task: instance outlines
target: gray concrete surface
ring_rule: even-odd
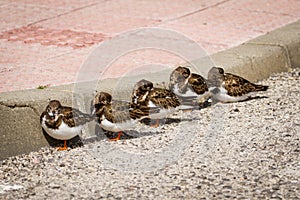
[[[269,78],[258,83],[271,86],[268,91],[255,94],[258,98],[243,102],[227,104],[218,103],[204,109],[187,112],[179,112],[172,115],[173,122],[164,124],[155,129],[141,124],[135,129],[137,138],[112,142],[105,140],[87,143],[82,147],[72,149],[68,151],[58,151],[54,148],[46,147],[36,152],[7,158],[0,163],[0,199],[159,199],[291,199],[300,199],[300,145],[300,107],[299,98],[300,68],[296,68],[288,72],[274,74]]]
[[[79,102],[78,106],[81,110],[89,112],[88,103],[90,96],[84,97],[84,93],[74,94],[73,91],[74,85],[67,85],[63,86],[52,87],[41,90],[26,90],[14,92],[0,93],[0,153],[0,160],[7,158],[7,157],[38,150],[40,148],[47,145],[47,142],[38,123],[39,115],[45,107],[49,99],[57,99],[66,105],[71,105],[75,103],[72,100],[72,95],[77,95],[81,96],[85,103]],[[298,21],[253,40],[234,48],[212,55],[211,58],[203,58],[195,61],[204,76],[208,69],[208,67],[212,65],[211,60],[217,65],[224,67],[228,71],[230,71],[245,77],[252,81],[256,81],[264,79],[276,72],[289,71],[293,65],[295,67],[300,67],[300,50],[300,30],[299,28],[300,22]],[[117,83],[123,93],[118,94],[125,97],[129,94],[130,88],[141,76],[136,76],[135,78],[129,77],[125,78],[127,84],[119,84],[118,79],[110,79],[101,81],[96,87],[99,90],[111,90]],[[144,77],[156,82],[167,81],[171,69],[158,74],[145,74]],[[97,85],[92,83],[83,83],[75,85],[84,89],[86,85]],[[206,69],[201,69],[202,64]],[[86,132],[88,138],[89,131]],[[114,95],[119,96],[115,92]]]

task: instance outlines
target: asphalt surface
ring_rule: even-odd
[[[257,98],[243,102],[227,104],[219,103],[196,111],[174,114],[168,122],[155,129],[141,124],[132,132],[137,138],[112,142],[105,140],[94,142],[85,142],[83,147],[79,147],[65,151],[58,151],[54,148],[48,147],[32,153],[8,158],[0,163],[0,199],[7,199],[118,199],[234,199],[300,199],[300,193],[300,101],[300,69],[295,69],[290,72],[272,75],[269,79],[259,83],[269,85],[270,89],[266,92],[256,94]]]

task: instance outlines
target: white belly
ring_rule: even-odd
[[[159,108],[159,112],[157,113],[149,113],[151,114],[147,117],[154,119],[161,119],[165,118],[169,115],[177,111],[178,109],[178,107],[174,108],[168,108],[170,109]],[[159,106],[156,106],[156,105],[151,102],[153,101],[149,101],[149,105],[147,105],[151,108],[152,106],[152,108],[156,108]]]
[[[174,92],[177,96],[182,97],[193,97],[199,101],[203,99],[204,97],[205,99],[208,98],[210,96],[210,92],[209,91],[203,92],[205,93],[198,95],[200,94],[197,94],[193,89],[192,91],[189,87],[186,92],[187,93],[183,93],[179,92],[179,90],[177,86],[178,85],[175,85],[173,93]]]
[[[108,131],[117,132],[127,130],[131,128],[136,125],[137,121],[132,119],[121,123],[113,123],[108,120],[105,118],[101,121],[100,126],[100,127]]]
[[[187,97],[196,96],[194,97],[198,96],[197,93],[196,93],[189,88],[187,90],[185,93],[180,92],[180,91],[177,85],[175,85],[173,90],[173,94],[174,93],[178,96]]]
[[[236,102],[245,100],[249,98],[250,94],[248,94],[240,96],[232,96],[228,95],[226,89],[222,87],[217,87],[219,88],[210,88],[211,93],[214,99],[221,102]],[[217,91],[217,92],[214,91],[218,90]]]
[[[81,134],[81,131],[83,127],[84,126],[70,127],[66,124],[63,121],[61,125],[58,129],[49,129],[46,125],[43,119],[42,125],[43,129],[47,132],[47,134],[56,139],[61,140],[68,140],[76,136]]]

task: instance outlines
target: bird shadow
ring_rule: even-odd
[[[181,120],[177,118],[170,118],[166,117],[168,118],[159,119],[143,118],[145,119],[140,120],[141,123],[145,125],[152,126],[156,125],[158,119],[159,124],[159,125],[170,124],[176,123],[180,123]]]
[[[257,99],[265,99],[270,97],[266,96],[255,96],[253,97],[251,96],[247,99],[243,101],[249,101]]]
[[[212,99],[210,98],[208,99],[203,102],[197,102],[199,103],[193,102],[186,102],[182,103],[183,107],[184,105],[187,106],[191,107],[192,108],[183,109],[179,109],[185,112],[186,111],[199,110],[207,108],[211,106],[212,104]]]
[[[206,102],[200,103],[199,103],[198,107],[197,105],[197,110],[205,109],[206,108],[211,107],[212,103],[210,98],[209,100],[204,101]]]
[[[162,134],[162,132],[158,131],[140,131],[132,130],[128,130],[128,132],[127,130],[125,134],[124,132],[124,139],[128,139],[141,138],[143,137],[155,135]],[[129,137],[129,138],[126,137],[130,136]],[[122,136],[121,139],[123,139]]]
[[[107,131],[103,129],[98,125],[96,125],[95,128],[95,136],[90,138],[84,139],[84,143],[91,143],[99,141],[101,141],[109,139],[109,140],[112,139],[116,138],[118,136],[118,132],[115,132]],[[143,137],[147,136],[160,134],[160,132],[159,131],[153,132],[155,131],[142,131],[130,130],[126,130],[128,131],[123,131],[121,136],[120,139],[121,140],[126,140]]]
[[[247,99],[234,102],[221,102],[214,99],[212,99],[212,101],[211,105],[214,105],[218,103],[230,104],[235,103],[246,102],[251,101],[257,99],[261,99],[270,98],[266,96],[251,96],[247,98]]]
[[[246,102],[258,99],[261,99],[270,98],[266,96],[251,96],[246,99],[241,101],[237,101],[240,102]],[[235,103],[237,103],[236,101]]]

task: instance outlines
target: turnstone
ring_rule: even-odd
[[[195,107],[199,106],[199,102],[203,102],[206,100],[210,97],[210,93],[207,86],[206,81],[201,75],[193,73],[191,73],[189,68],[180,66],[173,70],[173,71],[170,75],[169,89],[178,96],[181,101],[181,109],[192,109]]]
[[[161,88],[157,88],[153,87],[153,83],[147,80],[143,79],[142,79],[135,84],[131,99],[133,105],[138,105],[142,111],[146,111],[149,118],[156,119],[156,123],[155,126],[157,127],[159,124],[159,119],[165,118],[168,115],[173,113],[178,109],[180,105],[180,101],[176,95],[174,93],[167,89]]]
[[[148,114],[142,111],[136,106],[132,107],[130,102],[112,100],[112,96],[108,93],[104,92],[99,92],[95,96],[93,101],[94,109],[93,113],[98,117],[98,121],[101,128],[108,131],[114,132],[118,132],[118,136],[112,140],[118,140],[121,138],[122,132],[131,128],[136,125],[138,121]]]
[[[67,148],[66,141],[80,134],[83,127],[86,123],[91,121],[95,119],[95,118],[88,114],[83,113],[77,109],[70,107],[60,105],[62,104],[57,100],[51,100],[47,106],[45,111],[41,114],[40,119],[41,126],[45,130],[47,134],[56,139],[60,140],[64,140],[64,146],[59,148],[59,150],[66,150]]]
[[[266,91],[268,88],[268,86],[254,84],[247,80],[239,76],[229,73],[224,73],[224,72],[223,68],[217,67],[212,67],[208,73],[208,79],[209,89],[212,94],[213,99],[223,102],[234,102],[241,101],[249,99],[254,92],[262,91]]]

